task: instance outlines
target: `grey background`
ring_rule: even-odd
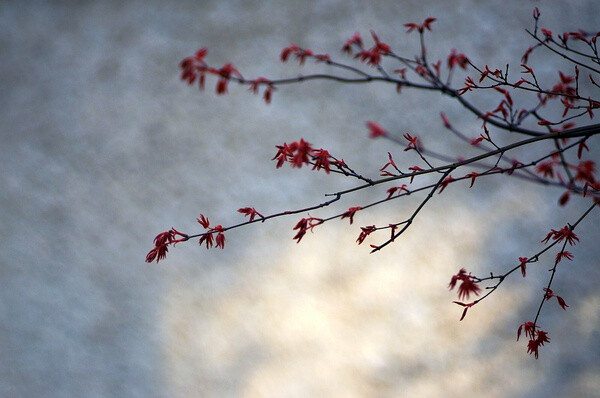
[[[415,37],[405,35],[402,23],[436,17],[428,51],[444,59],[452,47],[465,52],[478,64],[502,67],[507,61],[516,66],[529,41],[523,29],[532,27],[532,7],[541,8],[543,25],[557,32],[583,28],[597,31],[600,5],[597,1],[421,1],[356,1],[5,2],[0,3],[1,94],[0,207],[2,249],[0,253],[0,395],[5,397],[38,396],[141,397],[184,396],[299,397],[303,396],[458,397],[469,393],[497,397],[592,397],[600,389],[599,366],[598,215],[593,213],[577,230],[582,242],[573,250],[577,260],[561,269],[554,286],[571,306],[565,313],[552,303],[545,308],[540,321],[553,339],[536,362],[525,353],[525,342],[514,342],[517,325],[535,316],[549,261],[531,269],[528,279],[514,278],[459,322],[460,309],[450,302],[457,297],[445,289],[450,276],[462,266],[480,273],[505,270],[517,257],[536,251],[545,232],[576,219],[587,202],[575,200],[564,209],[554,206],[560,193],[506,179],[483,181],[470,190],[452,187],[432,203],[401,242],[374,256],[354,244],[360,226],[401,220],[417,202],[415,197],[359,215],[350,229],[345,221],[323,225],[297,245],[291,238],[296,217],[227,233],[227,249],[208,251],[189,242],[172,250],[164,263],[145,265],[144,257],[155,234],[172,226],[191,233],[199,231],[195,219],[201,211],[215,223],[232,224],[242,220],[236,208],[252,205],[265,214],[321,202],[324,194],[355,184],[308,170],[274,169],[274,145],[301,137],[344,158],[352,166],[374,177],[391,149],[406,167],[417,162],[397,148],[366,138],[365,120],[375,120],[389,129],[421,135],[429,146],[459,154],[468,151],[460,143],[447,140],[437,114],[442,110],[467,131],[477,136],[480,122],[447,99],[407,90],[400,96],[387,86],[350,87],[321,82],[278,88],[271,105],[232,84],[226,97],[216,97],[211,78],[203,94],[179,82],[178,62],[202,46],[209,47],[208,61],[217,66],[231,61],[247,76],[292,76],[320,68],[279,63],[279,51],[291,42],[340,58],[339,48],[357,29],[366,39],[371,28],[398,52],[415,54]],[[540,78],[556,79],[557,58],[532,58]],[[382,191],[359,193],[341,204],[337,211],[381,197]]]

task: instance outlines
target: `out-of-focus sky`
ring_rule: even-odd
[[[195,219],[202,211],[215,225],[241,222],[237,208],[251,206],[266,214],[322,202],[323,194],[354,185],[338,176],[287,168],[276,170],[271,160],[277,144],[302,138],[341,157],[358,170],[375,177],[391,151],[408,166],[418,161],[390,143],[368,139],[365,122],[371,119],[398,133],[413,131],[433,147],[459,155],[465,147],[448,139],[438,115],[443,110],[455,124],[477,137],[480,121],[441,96],[406,90],[399,96],[387,85],[348,87],[320,81],[276,89],[271,106],[234,84],[226,97],[216,97],[211,78],[204,94],[179,82],[178,62],[204,45],[209,48],[208,61],[217,66],[232,61],[245,76],[283,77],[327,69],[310,64],[302,68],[278,62],[279,52],[290,42],[341,58],[340,46],[357,30],[367,39],[371,28],[398,52],[412,57],[418,50],[416,36],[406,36],[402,24],[437,17],[428,36],[430,57],[444,59],[453,47],[467,54],[477,65],[518,65],[523,52],[531,43],[524,29],[532,27],[532,9],[540,7],[543,25],[556,32],[598,28],[598,1],[320,1],[304,2],[263,1],[5,2],[0,7],[1,90],[0,209],[2,248],[0,252],[0,396],[173,397],[461,397],[468,394],[495,397],[593,397],[600,390],[598,262],[598,214],[593,214],[577,228],[582,241],[573,251],[577,260],[561,269],[554,285],[571,306],[565,312],[552,304],[545,307],[540,321],[552,338],[536,362],[515,339],[517,325],[535,316],[551,259],[531,267],[527,280],[516,276],[459,322],[460,311],[447,287],[450,276],[462,266],[479,273],[506,271],[517,257],[537,251],[547,231],[575,220],[586,203],[576,200],[564,209],[554,206],[560,193],[502,178],[479,183],[467,193],[453,185],[427,207],[406,236],[377,255],[354,243],[362,225],[396,222],[406,217],[419,201],[414,197],[357,215],[351,228],[345,220],[322,225],[297,245],[292,239],[295,216],[227,233],[226,249],[207,251],[188,241],[171,250],[165,262],[144,264],[155,234],[172,226],[190,233],[201,231]],[[531,59],[542,77],[556,76],[557,58],[547,54]],[[343,202],[337,210],[368,203],[382,192],[361,192]]]

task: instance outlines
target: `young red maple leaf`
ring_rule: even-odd
[[[388,156],[389,160],[384,166],[380,168],[381,175],[384,176],[392,176],[396,175],[386,170],[385,169],[389,166],[393,167],[394,169],[398,170],[397,166],[396,165],[390,152],[388,152]]]
[[[375,67],[380,65],[382,56],[389,54],[391,50],[390,46],[383,42],[379,40],[378,36],[371,30],[371,34],[375,43],[370,49],[360,51],[354,58],[359,58],[362,62],[366,62],[371,66]]]
[[[197,217],[197,222],[201,224],[205,229],[208,229],[210,224],[209,220],[202,214],[201,213],[198,219]]]
[[[536,172],[541,174],[545,178],[547,177],[554,178],[554,173],[553,168],[556,163],[555,161],[547,161],[539,164],[534,168]]]
[[[541,242],[546,243],[551,239],[561,241],[565,238],[570,245],[575,245],[579,239],[575,233],[571,229],[568,225],[559,230],[554,230],[553,228]]]
[[[292,142],[290,145],[290,149],[295,153],[290,160],[292,167],[296,167],[301,168],[304,163],[309,164],[309,155],[313,150],[310,143],[307,142],[302,139],[298,142]]]
[[[458,295],[459,299],[465,298],[469,300],[470,294],[475,294],[477,297],[480,293],[481,289],[476,283],[472,281],[473,280],[469,278],[463,280],[458,288]]]
[[[282,62],[286,62],[288,59],[290,54],[291,54],[299,49],[299,47],[293,44],[289,44],[291,45],[283,49],[280,55],[280,59]]]
[[[548,333],[544,331],[540,330],[538,330],[537,333],[537,339],[541,346],[542,345],[545,343],[549,343],[550,342],[550,338],[548,337]]]
[[[291,148],[289,147],[287,143],[283,143],[283,145],[279,146],[275,146],[278,150],[276,154],[271,160],[273,160],[277,159],[277,163],[276,168],[280,168],[287,161],[293,156],[293,152]]]
[[[480,174],[476,172],[472,172],[468,174],[464,177],[468,177],[471,178],[471,182],[469,188],[472,188],[477,177],[481,175]]]
[[[206,233],[202,235],[201,235],[199,239],[199,243],[200,247],[204,242],[206,244],[206,248],[208,249],[213,247],[214,241],[213,234],[211,233]]]
[[[307,219],[303,218],[294,226],[293,230],[299,230],[293,238],[295,241],[296,239],[299,244],[301,240],[306,233],[307,229],[308,222]]]
[[[419,33],[423,33],[425,29],[432,31],[431,30],[431,23],[432,23],[437,20],[435,19],[437,18],[428,17],[430,18],[426,18],[424,22],[420,24],[414,23],[405,23],[404,26],[409,29],[407,29],[406,33],[409,33],[413,31],[413,30],[417,30]]]
[[[272,94],[275,89],[275,88],[272,84],[268,85],[266,90],[264,91],[263,98],[266,104],[270,104],[271,102]]]
[[[481,288],[473,280],[473,276],[469,273],[463,268],[461,268],[457,274],[452,276],[451,280],[449,284],[449,290],[453,290],[459,280],[461,283],[458,288],[458,296],[461,301],[464,297],[468,300],[471,294],[480,295]]]
[[[596,182],[595,175],[596,171],[595,166],[595,162],[590,160],[582,161],[575,167],[576,172],[575,180],[584,182],[585,181],[592,183]]]
[[[322,219],[311,217],[306,218],[302,218],[295,226],[292,230],[299,230],[293,238],[295,240],[299,243],[308,230],[311,230],[318,225],[323,223]]]
[[[146,257],[146,262],[150,263],[156,259],[157,263],[161,260],[165,258],[168,251],[168,246],[172,244],[173,245],[180,242],[188,240],[188,235],[181,232],[171,227],[171,230],[159,233],[154,239],[154,243],[155,247],[151,250],[149,252]],[[176,236],[181,236],[181,239],[176,239]]]
[[[373,39],[375,42],[375,46],[370,50],[377,52],[381,54],[387,54],[391,52],[391,50],[390,46],[385,43],[383,43],[375,33],[372,29],[371,34]]]
[[[541,330],[533,331],[534,336],[529,340],[528,345],[528,351],[529,355],[534,354],[535,358],[538,359],[539,353],[538,354],[539,347],[544,345],[544,343],[549,343],[550,339],[547,332]]]
[[[250,222],[253,221],[256,216],[258,216],[264,220],[264,216],[253,208],[254,207],[244,207],[246,208],[242,208],[238,209],[238,212],[250,217]]]
[[[577,156],[579,160],[580,158],[581,160],[582,154],[584,149],[588,151],[589,153],[589,148],[586,143],[586,141],[582,141],[578,146]]]
[[[349,39],[346,42],[342,48],[342,51],[346,53],[351,54],[352,52],[352,45],[356,45],[357,47],[362,48],[362,40],[359,33],[355,32],[353,36]]]
[[[407,151],[413,149],[418,150],[420,146],[419,139],[415,136],[416,137],[411,136],[408,132],[402,136],[409,142],[407,146],[403,151]]]
[[[330,159],[331,157],[328,151],[323,149],[314,150],[312,154],[315,164],[314,162],[313,170],[320,170],[322,167],[328,175],[330,172]]]
[[[448,56],[447,63],[448,69],[452,69],[457,65],[461,68],[465,70],[466,70],[469,61],[465,54],[461,53],[457,53],[455,49],[452,49],[450,55]]]
[[[521,272],[523,277],[526,277],[526,265],[528,261],[528,258],[526,257],[519,257],[518,261],[519,260]]]
[[[282,62],[286,62],[291,54],[294,54],[299,61],[301,66],[305,62],[305,58],[309,57],[313,55],[312,51],[307,49],[303,49],[293,44],[283,49],[281,53],[280,58]]]
[[[565,301],[562,297],[555,294],[554,293],[552,289],[545,288],[543,289],[546,293],[545,296],[545,300],[547,301],[554,297],[556,298],[560,307],[564,310],[566,310],[566,306],[567,308],[568,306]]]
[[[424,170],[418,166],[415,165],[415,166],[410,167],[407,169],[413,171],[413,174],[411,176],[409,184],[410,183],[411,185],[415,176],[414,173],[416,173]]]
[[[529,321],[522,324],[518,327],[517,334],[517,342],[519,339],[522,331],[524,330],[525,334],[525,336],[529,338],[533,338],[535,334],[535,329],[539,327],[533,324],[533,322]]]
[[[295,52],[296,59],[298,59],[301,66],[302,64],[303,66],[305,59],[305,58],[314,56],[313,55],[313,52],[309,49],[300,49]]]
[[[455,180],[452,176],[447,176],[440,184],[440,188],[438,192],[438,194],[441,194],[448,185]]]
[[[361,233],[360,233],[358,238],[357,241],[359,245],[363,243],[367,236],[369,235],[376,230],[376,226],[374,225],[370,225],[372,226],[361,227]]]
[[[538,359],[539,352],[538,354],[539,346],[541,345],[539,341],[536,339],[532,339],[530,340],[529,340],[527,348],[528,350],[528,354],[534,354],[536,359]]]
[[[568,202],[570,198],[570,191],[566,191],[559,197],[558,204],[561,206],[565,206]]]
[[[558,296],[556,296],[558,302],[560,306],[563,310],[566,310],[566,306],[567,308],[568,306],[562,297]]]
[[[543,292],[544,291],[546,292],[545,296],[545,300],[547,301],[551,299],[551,298],[555,296],[552,289],[547,288],[543,288]]]
[[[224,249],[225,241],[225,236],[222,231],[219,231],[217,234],[215,239],[216,243],[216,247],[221,247],[219,248]],[[220,225],[215,228],[217,230],[221,227]]]
[[[563,258],[565,258],[572,261],[573,257],[574,257],[572,253],[568,251],[559,251],[561,252],[557,253],[555,260],[555,265],[559,263]]]
[[[378,124],[374,122],[370,121],[366,123],[368,128],[369,128],[369,137],[371,138],[375,138],[383,136],[386,136],[388,133]]]
[[[476,303],[475,301],[470,303],[464,303],[456,301],[453,301],[453,303],[457,304],[464,307],[464,308],[463,312],[459,321],[462,321],[465,317],[467,313],[468,309],[475,305]]]
[[[551,39],[552,37],[552,32],[550,30],[543,28],[541,28],[541,32],[546,36],[546,39]]]
[[[168,251],[167,245],[163,245],[165,246],[156,247],[151,250],[150,251],[147,255],[145,260],[148,264],[154,261],[154,259],[157,259],[157,263],[161,260],[165,258]]]
[[[402,186],[397,186],[389,188],[387,191],[388,194],[387,199],[390,199],[397,191],[399,194],[403,191],[404,191],[408,194],[410,194],[410,192],[407,188],[407,186],[406,184],[402,184]]]
[[[356,207],[350,207],[346,212],[342,214],[341,219],[348,218],[349,218],[351,225],[353,222],[353,218],[356,212],[362,209],[360,208],[362,207],[358,206]]]

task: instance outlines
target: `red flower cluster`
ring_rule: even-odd
[[[470,91],[475,88],[478,88],[478,85],[473,81],[471,77],[466,77],[465,80],[465,85],[464,87],[457,90],[458,95],[462,95],[468,91]]]
[[[380,65],[382,56],[386,55],[391,53],[391,49],[389,45],[380,41],[377,35],[371,30],[371,34],[375,43],[374,46],[367,50],[363,50],[358,53],[354,58],[360,58],[360,60],[372,66],[376,66]],[[346,46],[343,47],[346,48]]]
[[[312,51],[308,49],[303,49],[294,44],[290,44],[289,46],[283,49],[280,55],[281,62],[287,62],[290,55],[294,55],[299,61],[300,65],[303,65],[306,58],[314,55]]]
[[[431,23],[432,23],[437,20],[435,19],[437,18],[428,17],[430,18],[426,18],[424,22],[420,24],[414,23],[407,23],[403,25],[409,29],[405,33],[409,33],[413,31],[413,30],[417,30],[419,33],[423,33],[425,29],[432,31],[431,30]]]
[[[188,84],[192,85],[197,78],[198,80],[200,89],[204,88],[205,77],[206,73],[212,74],[219,77],[216,87],[216,94],[226,94],[228,84],[233,75],[234,76],[242,80],[243,78],[239,72],[230,62],[218,69],[209,67],[204,60],[204,58],[208,52],[207,48],[202,48],[196,52],[193,56],[188,57],[181,61],[179,66],[182,70],[181,79],[188,82]]]
[[[550,178],[554,178],[554,173],[553,168],[557,163],[556,161],[550,160],[548,161],[542,162],[538,164],[535,168],[535,171],[540,174],[545,178],[550,177]]]
[[[238,209],[238,212],[250,217],[250,222],[252,222],[255,218],[257,216],[264,220],[264,216],[253,208],[254,207],[244,207],[246,208],[242,208]]]
[[[458,289],[458,296],[461,301],[464,297],[468,300],[471,294],[480,295],[481,288],[473,280],[474,277],[463,268],[461,268],[457,274],[452,276],[451,280],[449,284],[449,289],[453,290],[459,280],[461,283]]]
[[[291,166],[300,168],[304,163],[309,164],[309,156],[313,149],[310,144],[302,139],[298,142],[293,142],[290,144],[285,143],[280,146],[276,146],[278,151],[272,160],[277,159],[277,168],[280,168],[286,162],[291,163]]]
[[[176,243],[188,240],[188,235],[180,232],[173,228],[171,230],[164,232],[160,233],[155,237],[154,242],[155,247],[147,254],[146,258],[146,262],[150,263],[156,259],[157,263],[161,260],[165,258],[168,251],[168,246],[172,244],[175,245]],[[181,236],[181,238],[177,239],[176,236]]]
[[[199,245],[206,244],[206,249],[212,248],[214,243],[216,242],[216,246],[224,250],[225,238],[224,231],[227,229],[218,224],[216,227],[210,227],[210,223],[208,219],[203,215],[201,213],[199,218],[197,218],[197,222],[201,224],[208,232],[201,235],[199,239]],[[216,237],[213,238],[213,236],[216,232]]]
[[[544,343],[549,343],[550,339],[547,332],[540,330],[536,330],[540,327],[531,322],[526,322],[518,327],[517,338],[517,342],[519,339],[522,331],[524,331],[526,337],[530,339],[528,343],[528,354],[534,354],[536,359],[538,359],[538,353],[539,347],[544,345]]]
[[[230,63],[229,63],[220,68],[215,71],[209,70],[211,73],[215,73],[220,76],[218,81],[216,90],[217,94],[223,94],[227,92],[227,86],[232,75],[234,75],[241,79],[243,79],[241,75],[235,67]]]
[[[558,35],[558,36],[562,43],[566,46],[568,40],[577,40],[582,41],[590,45],[595,45],[596,41],[597,41],[597,37],[600,37],[600,32],[589,34],[587,32],[581,31],[566,32],[562,35]],[[588,39],[589,35],[592,37]]]
[[[566,258],[568,260],[572,261],[574,257],[572,253],[568,251],[565,250],[558,253],[557,253],[555,261],[555,265],[559,263],[563,258]]]
[[[358,32],[354,32],[356,33],[349,39],[346,42],[342,48],[342,51],[346,53],[351,54],[352,52],[352,45],[355,45],[362,49],[363,42]]]
[[[284,163],[289,162],[291,166],[300,168],[304,164],[313,164],[313,170],[319,170],[323,169],[328,174],[330,173],[332,164],[340,169],[347,167],[343,159],[339,160],[333,158],[326,149],[314,149],[309,143],[300,138],[300,141],[276,146],[278,152],[271,160],[277,160],[277,168],[282,167]]]
[[[574,177],[576,181],[588,182],[592,184],[596,182],[595,175],[596,171],[595,166],[595,162],[591,160],[582,161],[576,166],[570,166],[576,171],[576,175]]]
[[[497,78],[501,78],[502,76],[502,71],[498,70],[500,69],[496,69],[493,71],[491,70],[487,64],[485,67],[485,69],[481,74],[479,79],[479,83],[480,83],[487,77],[491,74]]]
[[[390,166],[394,168],[395,170],[399,172],[399,170],[394,161],[392,156],[390,152],[388,152],[388,157],[389,161],[383,166],[380,169],[380,175],[383,176],[393,176],[397,175],[386,170],[387,167]]]
[[[363,243],[367,236],[369,235],[377,229],[375,225],[370,225],[372,226],[361,227],[361,232],[357,240],[357,241],[359,245]]]
[[[465,70],[467,68],[469,61],[465,54],[461,53],[457,53],[455,49],[452,49],[450,55],[448,56],[447,63],[448,69],[452,69],[457,65],[461,68]]]
[[[313,228],[323,223],[324,221],[323,219],[311,217],[306,218],[302,218],[296,225],[292,230],[299,230],[293,238],[299,243],[308,230],[312,231]]]
[[[331,173],[330,172],[330,161],[331,157],[328,151],[324,149],[320,149],[316,150],[313,150],[312,155],[314,161],[313,170],[317,170],[324,169],[327,174]]]
[[[199,88],[203,89],[204,85],[205,75],[204,73],[207,67],[207,65],[204,60],[204,57],[207,55],[208,51],[206,48],[200,48],[192,57],[188,57],[181,61],[179,66],[182,70],[181,76],[181,80],[187,81],[189,85],[193,84],[199,75]]]
[[[412,134],[406,133],[402,136],[409,142],[407,146],[404,150],[405,151],[412,150],[410,149],[419,150],[420,148],[420,142],[417,136],[414,137],[410,135]]]
[[[260,85],[267,85],[263,95],[263,98],[268,105],[271,102],[272,94],[275,89],[275,87],[270,80],[263,77],[258,78],[250,81],[251,86],[249,90],[256,94],[258,93]]]
[[[564,100],[571,102],[575,100],[570,96],[576,96],[577,92],[575,87],[571,84],[575,82],[575,78],[573,76],[569,76],[564,74],[560,71],[558,71],[559,75],[559,81],[556,85],[552,87],[551,91],[557,94],[561,94],[565,95]]]
[[[546,243],[551,239],[560,242],[565,238],[570,245],[574,245],[580,240],[577,236],[568,225],[559,230],[554,230],[553,228],[541,242]]]

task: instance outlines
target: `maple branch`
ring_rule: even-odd
[[[407,220],[403,222],[404,225],[402,229],[396,233],[392,235],[392,237],[382,244],[375,247],[370,251],[373,253],[380,250],[392,242],[409,228],[412,223],[414,219],[425,205],[433,196],[433,195],[436,190],[455,168],[449,168],[442,176],[435,185],[431,188],[429,193],[423,201],[419,205],[417,208]]]
[[[600,206],[600,203],[595,201],[580,217],[574,224],[568,224],[569,231],[572,232],[581,221],[596,207]],[[547,291],[551,287],[557,268],[559,262],[555,261],[553,268],[551,270],[551,275],[549,279],[548,283],[546,287]],[[535,317],[533,323],[536,324],[540,314],[543,306],[546,300],[547,292],[543,297],[541,302],[539,306]],[[563,248],[562,246],[561,252],[564,252],[568,241],[567,239],[564,239]],[[551,246],[558,243],[560,241],[556,240]]]

